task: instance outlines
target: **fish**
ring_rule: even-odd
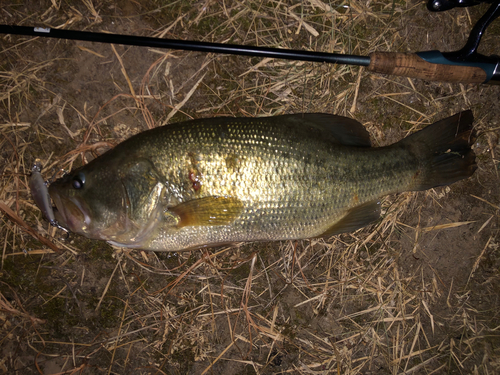
[[[474,141],[473,114],[468,110],[439,121],[389,146],[372,148],[369,134],[362,124],[351,118],[330,114],[312,113],[250,118],[220,117],[197,119],[154,128],[135,135],[81,167],[50,184],[49,193],[55,205],[54,213],[58,223],[71,232],[93,239],[104,240],[113,245],[127,248],[160,251],[177,251],[242,242],[289,240],[327,237],[365,227],[380,217],[380,199],[386,195],[408,191],[419,191],[450,184],[471,176],[477,168],[472,145]]]

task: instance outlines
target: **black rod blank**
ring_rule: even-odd
[[[371,57],[365,56],[327,53],[298,50],[293,50],[263,47],[259,47],[203,42],[178,40],[126,35],[56,29],[36,27],[17,26],[7,25],[0,25],[0,33],[54,38],[106,43],[128,45],[185,50],[204,52],[274,58],[325,63],[354,65],[361,66],[369,66]]]

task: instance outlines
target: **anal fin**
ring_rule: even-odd
[[[343,218],[334,224],[323,233],[316,237],[329,237],[338,234],[348,232],[352,232],[365,226],[376,220],[380,217],[380,202],[376,201],[372,201],[350,209]]]

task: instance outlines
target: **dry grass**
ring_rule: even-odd
[[[499,336],[498,161],[498,87],[454,85],[370,75],[360,68],[267,59],[260,59],[6,36],[0,36],[0,209],[3,213],[0,230],[1,259],[0,282],[0,373],[37,374],[211,374],[215,373],[300,374],[494,374],[500,370]],[[479,135],[475,148],[480,166],[473,178],[450,187],[389,197],[384,201],[382,219],[369,228],[329,239],[255,244],[171,254],[124,250],[74,236],[69,241],[43,221],[27,190],[27,176],[35,156],[43,160],[47,178],[85,162],[140,130],[190,118],[219,116],[263,116],[297,112],[325,112],[352,116],[366,124],[375,145],[389,144],[434,121],[468,107],[474,109]],[[29,9],[10,3],[1,12],[2,23],[44,26],[299,49],[365,55],[375,50],[408,51],[432,49],[459,49],[471,23],[485,7],[429,16],[422,3],[354,0],[333,4],[318,0],[298,2],[175,2],[160,7],[154,2],[132,2],[120,9],[114,3],[85,1],[71,5],[51,0]],[[492,49],[484,54],[499,53],[498,38],[487,34],[484,44]]]

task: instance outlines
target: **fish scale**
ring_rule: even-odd
[[[71,231],[93,238],[102,239],[121,246],[163,251],[173,251],[232,242],[293,239],[327,236],[360,228],[379,216],[378,198],[388,194],[410,190],[420,190],[453,182],[471,175],[475,170],[474,156],[469,146],[473,115],[468,111],[441,121],[391,146],[370,148],[369,135],[360,123],[345,117],[321,114],[304,114],[257,118],[223,118],[201,119],[156,128],[136,135],[88,164],[52,184],[49,189],[63,222]],[[83,187],[73,181],[83,176],[85,180]]]

